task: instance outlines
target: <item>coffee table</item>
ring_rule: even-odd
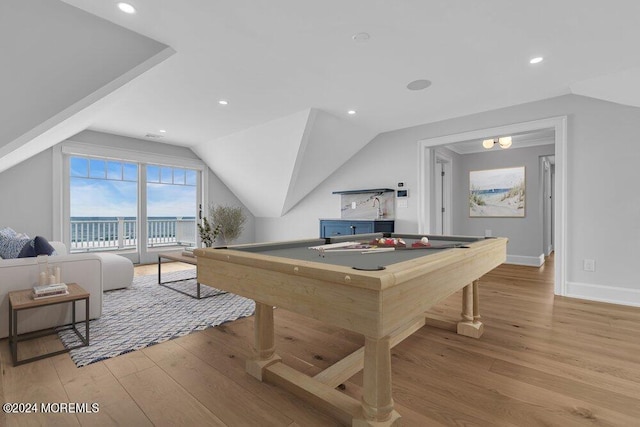
[[[183,255],[181,251],[176,251],[174,252],[168,252],[158,253],[158,284],[172,290],[197,299],[207,298],[216,295],[201,296],[201,284],[197,281],[197,277],[196,275],[197,292],[196,296],[191,294],[167,285],[168,284],[192,279],[194,278],[168,281],[162,281],[161,276],[162,259],[186,263],[192,265],[197,266],[197,258],[189,256]]]

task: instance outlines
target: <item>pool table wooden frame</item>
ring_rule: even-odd
[[[256,300],[254,358],[246,362],[247,373],[260,380],[276,384],[306,399],[334,416],[347,426],[392,426],[401,418],[394,409],[391,381],[391,348],[427,323],[425,311],[458,290],[463,289],[462,318],[457,324],[457,333],[477,338],[482,334],[478,303],[478,279],[505,261],[507,238],[490,238],[468,243],[465,248],[450,249],[389,265],[382,271],[360,271],[347,267],[266,255],[256,252],[228,249],[199,249],[195,251],[198,263],[197,274],[199,282]],[[347,330],[364,334],[365,346],[314,377],[310,377],[286,366],[275,352],[273,306],[307,316]],[[338,386],[363,368],[363,393],[361,402],[336,390]],[[318,240],[287,242],[305,247],[317,244]],[[266,249],[280,243],[257,244]],[[400,235],[418,238],[422,236]]]

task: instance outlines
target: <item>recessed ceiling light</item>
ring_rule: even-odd
[[[226,100],[220,100],[217,102],[221,105],[228,105],[228,101]]]
[[[349,110],[347,113],[350,115],[355,115],[356,113],[356,111],[354,110]]]
[[[117,5],[120,10],[125,13],[129,14],[133,14],[137,11],[136,10],[131,4],[123,2],[119,2]]]
[[[352,38],[355,41],[361,42],[366,41],[370,39],[370,34],[369,34],[365,32],[361,32],[353,35]]]
[[[427,88],[431,85],[431,81],[424,79],[418,79],[420,80],[415,80],[409,83],[407,86],[408,89],[413,91],[426,89]]]
[[[537,64],[543,61],[544,58],[542,57],[535,57],[529,60],[530,64]]]

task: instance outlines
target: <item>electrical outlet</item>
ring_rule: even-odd
[[[352,209],[356,209],[356,203],[355,201],[351,203],[351,207]]]
[[[584,259],[583,267],[584,271],[591,272],[595,272],[595,260],[591,259]]]
[[[485,237],[492,237],[492,230],[488,229],[485,229]]]

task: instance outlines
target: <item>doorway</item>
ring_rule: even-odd
[[[554,195],[553,191],[554,187],[555,171],[555,156],[544,156],[540,158],[540,167],[541,187],[542,204],[541,202],[543,225],[543,253],[546,258],[553,252],[554,248],[553,240],[554,234]]]
[[[567,135],[567,116],[559,116],[550,118],[495,127],[426,139],[418,141],[418,157],[419,161],[418,180],[418,233],[427,234],[434,230],[435,219],[433,213],[433,198],[428,195],[433,194],[434,184],[433,170],[435,166],[435,148],[463,141],[476,140],[491,138],[496,135],[507,135],[535,131],[545,129],[553,129],[555,146],[554,158],[555,162],[553,184],[553,232],[553,249],[555,254],[554,273],[554,291],[556,295],[566,295],[566,238],[565,234],[566,226],[566,209],[565,204],[567,155],[566,157]]]

